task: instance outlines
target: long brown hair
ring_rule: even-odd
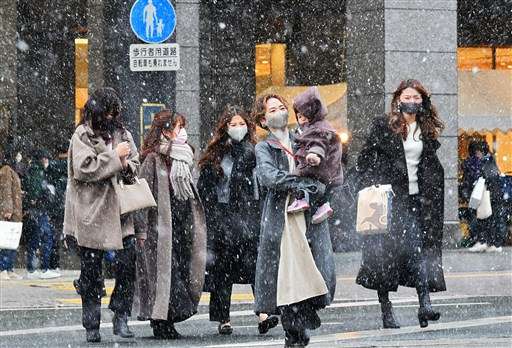
[[[199,166],[202,170],[206,165],[212,165],[212,166],[218,174],[222,175],[223,173],[220,163],[221,163],[223,156],[231,150],[232,142],[227,132],[230,123],[233,117],[238,116],[242,117],[247,125],[248,132],[245,139],[254,145],[256,142],[255,134],[256,130],[255,124],[250,119],[248,115],[241,107],[227,104],[221,115],[216,127],[214,135],[212,139],[209,143],[203,156],[199,162]]]
[[[147,155],[152,152],[159,153],[160,140],[164,130],[171,130],[175,127],[178,122],[180,122],[182,127],[186,127],[186,118],[182,115],[178,113],[175,113],[168,109],[165,109],[157,113],[156,113],[152,122],[151,127],[147,134],[145,135],[141,151],[141,160],[144,160]]]
[[[400,134],[405,141],[407,137],[408,132],[407,123],[404,116],[400,111],[399,108],[400,97],[403,91],[408,88],[413,88],[422,96],[422,109],[416,116],[416,120],[421,130],[423,136],[431,139],[435,139],[439,137],[445,126],[439,116],[436,108],[430,101],[430,95],[423,85],[418,80],[412,79],[408,80],[403,80],[393,94],[390,113],[388,114],[390,127],[396,134]]]

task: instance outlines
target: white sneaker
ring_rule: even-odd
[[[11,279],[18,280],[22,280],[23,278],[22,276],[18,274],[13,271],[9,271],[8,274],[10,278]]]
[[[502,247],[491,246],[489,247],[484,251],[489,252],[496,252],[501,253],[502,251]]]
[[[37,270],[36,270],[32,272],[27,272],[26,277],[26,279],[40,279],[40,272]]]
[[[1,271],[0,274],[0,280],[10,280],[10,278],[8,273],[5,269],[4,271]]]
[[[475,252],[483,245],[479,242],[476,243],[471,247],[466,250],[469,252]]]
[[[61,277],[61,274],[55,271],[51,270],[49,270],[41,272],[39,278],[42,279],[52,279]]]
[[[477,242],[474,246],[468,249],[469,252],[483,252],[488,249],[488,245],[485,243],[483,243]]]

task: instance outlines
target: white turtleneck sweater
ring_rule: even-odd
[[[418,179],[417,175],[418,167],[423,149],[423,142],[420,137],[421,133],[421,129],[419,127],[416,131],[417,124],[418,123],[414,122],[408,125],[408,133],[407,138],[403,143],[405,154],[408,174],[409,182],[409,195],[419,194]]]

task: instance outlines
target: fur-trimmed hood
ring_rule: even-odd
[[[314,123],[318,121],[324,120],[328,112],[327,108],[323,102],[322,102],[318,88],[315,85],[314,87],[310,87],[304,92],[298,95],[294,99],[293,106],[296,116],[298,112],[302,114],[309,120],[309,123]]]

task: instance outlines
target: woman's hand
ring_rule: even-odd
[[[128,165],[126,160],[128,156],[129,156],[131,152],[130,145],[128,142],[122,142],[117,145],[115,150],[120,159],[124,169]]]
[[[319,165],[321,161],[320,157],[317,154],[311,153],[307,155],[306,158],[307,163],[312,166],[317,166]]]

